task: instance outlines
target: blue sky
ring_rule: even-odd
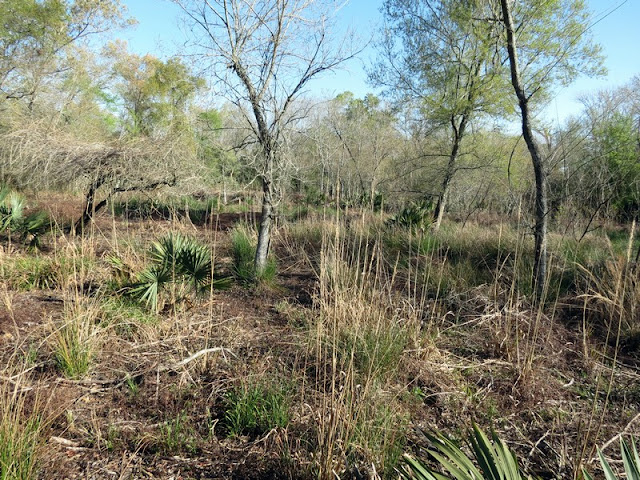
[[[602,45],[606,56],[607,77],[598,79],[580,78],[572,85],[559,90],[557,96],[547,107],[545,115],[548,120],[564,120],[568,115],[580,112],[579,96],[589,94],[604,88],[614,88],[625,84],[635,75],[640,75],[640,0],[587,0],[587,4],[592,12],[595,24],[591,28],[594,39]],[[167,0],[123,0],[131,15],[139,21],[138,25],[129,31],[118,32],[117,36],[128,41],[130,50],[139,54],[151,53],[164,58],[180,53],[186,37],[180,25],[180,8]],[[323,97],[329,97],[346,90],[352,91],[356,96],[361,97],[375,89],[368,86],[364,67],[371,63],[375,53],[370,47],[356,60],[347,65],[347,70],[327,75],[310,85],[312,95]],[[339,11],[338,24],[343,29],[352,28],[364,39],[371,38],[381,21],[379,9],[382,0],[352,0]]]

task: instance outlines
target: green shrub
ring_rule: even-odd
[[[408,229],[415,231],[426,231],[431,224],[433,219],[433,204],[429,200],[416,203],[412,203],[397,214],[388,221],[386,225]]]
[[[178,233],[172,233],[153,244],[151,253],[152,265],[138,274],[137,281],[129,288],[129,293],[150,306],[156,313],[159,309],[159,293],[171,284],[175,288],[177,284],[186,287],[192,294],[196,295],[207,292],[213,289],[220,289],[228,287],[230,282],[228,278],[215,277],[212,262],[210,249],[192,238],[184,236]],[[180,300],[176,296],[176,291],[174,288],[174,300]]]
[[[6,185],[0,188],[0,231],[6,231],[17,234],[22,241],[27,241],[29,247],[36,248],[40,247],[40,236],[50,229],[50,221],[48,215],[43,211],[35,211],[25,215],[26,199],[20,194],[10,190]]]
[[[242,386],[232,390],[226,394],[224,399],[225,405],[224,421],[230,436],[249,435],[262,435],[275,428],[283,428],[289,423],[289,400],[286,390],[282,387],[260,384]]]

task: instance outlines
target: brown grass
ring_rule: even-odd
[[[180,220],[129,220],[104,216],[86,238],[48,237],[43,259],[60,267],[55,285],[18,290],[14,266],[29,255],[14,245],[0,254],[2,277],[0,285],[0,363],[21,368],[0,371],[2,395],[14,395],[18,373],[23,400],[11,397],[13,424],[26,425],[38,397],[50,420],[38,432],[40,478],[87,477],[114,478],[326,478],[393,478],[393,467],[400,453],[425,446],[419,428],[438,428],[459,439],[472,422],[497,429],[528,469],[553,478],[576,476],[580,464],[591,459],[591,446],[602,445],[622,431],[637,435],[640,424],[632,421],[640,403],[637,368],[627,344],[637,326],[637,293],[633,265],[613,259],[602,274],[584,272],[585,296],[577,301],[548,292],[553,301],[533,309],[517,271],[526,265],[530,238],[512,227],[446,224],[438,235],[438,245],[410,233],[386,230],[380,217],[351,212],[347,221],[339,215],[314,216],[282,227],[273,236],[279,274],[276,285],[254,289],[236,285],[224,292],[213,291],[155,315],[132,303],[112,283],[124,284],[145,266],[149,243],[170,231],[189,233],[208,245],[221,271],[231,271],[229,232]],[[224,422],[226,393],[248,384],[285,384],[290,403],[289,424],[262,434],[230,437]],[[67,379],[58,368],[55,351],[63,327],[79,320],[93,342],[90,369],[82,376]],[[559,255],[554,269],[567,268]]]

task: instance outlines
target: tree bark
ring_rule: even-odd
[[[544,167],[544,161],[533,135],[530,118],[529,99],[524,90],[519,69],[516,42],[509,0],[500,0],[507,39],[507,46],[509,58],[512,84],[518,99],[522,120],[522,132],[532,160],[535,178],[535,225],[534,229],[535,249],[533,280],[536,301],[540,301],[542,298],[547,270],[547,196],[546,173]]]
[[[107,199],[103,200],[96,205],[95,202],[95,196],[97,191],[104,182],[104,178],[99,178],[90,185],[85,198],[85,207],[82,216],[74,223],[73,230],[76,234],[82,234],[86,226],[88,226],[96,212],[103,208],[107,203]]]
[[[257,275],[260,276],[264,271],[266,267],[270,246],[271,232],[274,209],[273,204],[273,187],[272,180],[264,175],[262,179],[263,191],[263,196],[261,218],[255,256],[254,265]]]
[[[452,135],[453,137],[452,146],[445,174],[441,187],[441,191],[435,208],[433,217],[434,223],[433,227],[435,231],[439,230],[443,217],[449,192],[449,187],[455,172],[456,164],[459,156],[460,144],[465,132],[468,117],[464,114],[458,127],[455,121],[455,117],[451,117]]]

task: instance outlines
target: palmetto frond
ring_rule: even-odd
[[[637,450],[635,440],[631,438],[631,446],[620,436],[620,446],[625,475],[621,477],[616,476],[611,466],[602,453],[598,448],[598,453],[601,465],[603,469],[606,480],[618,480],[618,478],[625,478],[628,480],[640,480],[640,457]],[[585,480],[593,480],[593,477],[583,468],[583,473]]]
[[[443,480],[447,479],[464,480],[522,480],[531,478],[523,474],[517,462],[515,455],[499,437],[492,430],[491,439],[478,427],[474,425],[470,441],[473,454],[473,459],[463,452],[458,445],[440,433],[425,433],[432,445],[428,452],[429,456],[440,466],[440,471],[433,469],[425,463],[408,455],[404,457],[405,465],[401,466],[400,474],[402,478],[409,480]]]
[[[178,233],[169,233],[168,235],[159,240],[152,243],[151,254],[151,258],[155,263],[163,265],[173,271],[177,268],[180,255],[184,247],[185,241],[185,237]]]
[[[133,285],[130,290],[131,294],[151,307],[157,313],[159,304],[158,299],[159,293],[164,286],[172,280],[172,273],[163,265],[156,264],[144,270],[138,274],[138,282]]]
[[[229,286],[229,278],[214,278],[213,266],[210,249],[196,240],[177,233],[171,233],[152,244],[151,253],[151,258],[154,265],[141,272],[138,276],[138,282],[131,286],[130,293],[144,301],[157,312],[158,306],[158,295],[166,283],[179,281],[186,285],[196,294],[212,289],[221,289]]]
[[[178,258],[179,271],[192,286],[196,292],[206,287],[211,279],[212,273],[211,253],[208,247],[199,244],[191,240],[185,242]]]

